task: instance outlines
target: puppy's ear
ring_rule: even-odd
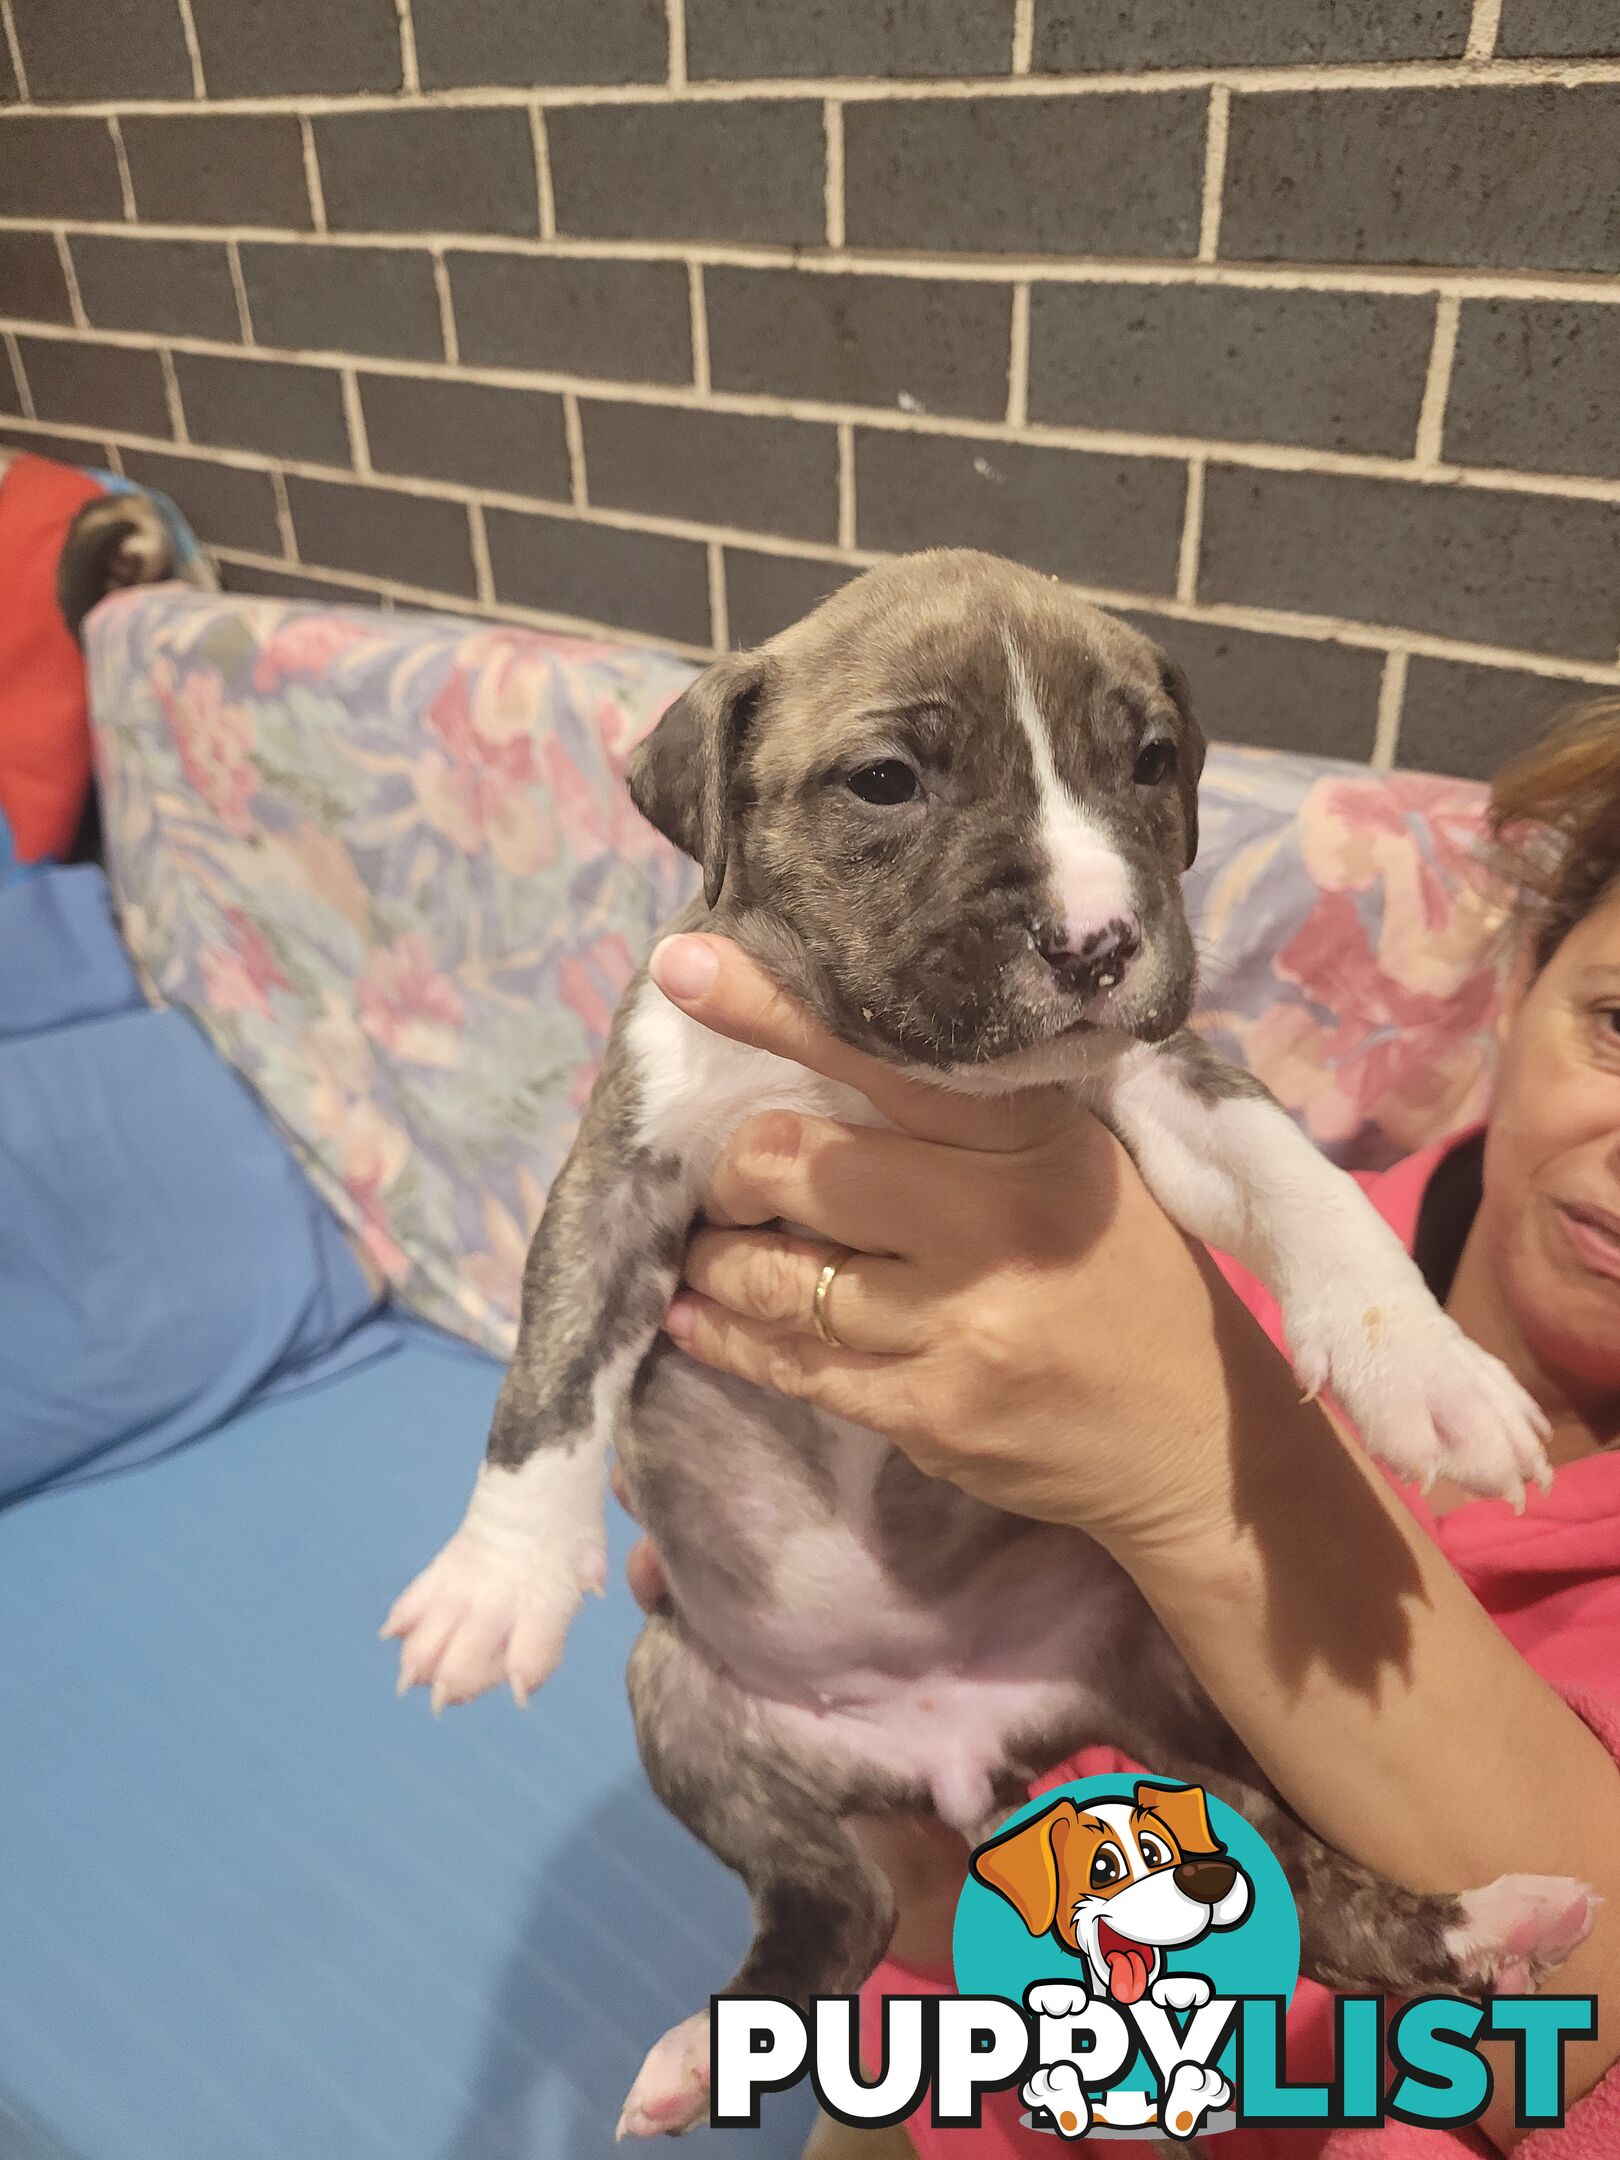
[[[1074,1803],[1063,1799],[1047,1811],[975,1851],[970,1864],[973,1876],[1007,1900],[1016,1910],[1031,1935],[1041,1936],[1051,1930],[1058,1913],[1063,1847],[1077,1819]]]
[[[737,764],[767,679],[767,663],[752,653],[725,656],[709,667],[669,709],[631,756],[625,777],[635,807],[669,840],[703,867],[706,905],[714,907],[726,874]]]
[[[1220,1853],[1224,1851],[1215,1835],[1208,1812],[1205,1792],[1200,1787],[1170,1788],[1140,1782],[1133,1788],[1136,1806],[1153,1812],[1170,1831],[1183,1855]]]
[[[1161,678],[1182,722],[1177,770],[1185,840],[1183,869],[1190,867],[1196,857],[1199,839],[1198,786],[1206,755],[1206,736],[1194,712],[1186,676],[1177,662],[1159,649]]]

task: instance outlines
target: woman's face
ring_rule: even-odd
[[[1480,1225],[1499,1289],[1522,1339],[1544,1370],[1582,1391],[1620,1389],[1620,890],[1600,901],[1510,1005],[1485,1149]]]

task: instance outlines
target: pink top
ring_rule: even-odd
[[[1501,1501],[1468,1502],[1437,1519],[1412,1488],[1395,1489],[1524,1657],[1620,1757],[1620,1452],[1597,1454],[1560,1468],[1549,1496],[1532,1491],[1522,1518]],[[1212,2160],[1450,2160],[1495,2151],[1476,2131],[1423,2129],[1393,2123],[1380,2130],[1233,2130],[1209,2142]],[[941,2130],[929,2125],[926,2108],[906,2126],[922,2160],[1051,2160],[1064,2141],[1018,2127],[1021,2105],[1014,2091],[987,2095],[979,2130]],[[1515,2148],[1515,2160],[1613,2160],[1620,2151],[1620,2067],[1618,2063],[1597,2088],[1569,2109],[1563,2129],[1531,2133]],[[1358,1180],[1410,1250],[1428,1181],[1453,1142],[1417,1153],[1389,1170]],[[1330,2067],[1331,1994],[1302,1980],[1288,2017],[1288,2073],[1295,2081],[1327,2076]],[[877,1999],[884,1993],[944,1993],[940,1983],[888,1960],[863,1990],[863,2034],[874,2042]],[[1237,1263],[1216,1255],[1228,1281],[1280,1347],[1281,1331],[1275,1302]],[[1032,1788],[1038,1791],[1076,1777],[1137,1768],[1113,1749],[1088,1749]]]

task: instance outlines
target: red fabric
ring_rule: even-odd
[[[75,837],[90,779],[91,749],[83,658],[59,611],[56,594],[58,564],[69,527],[82,505],[105,492],[95,480],[73,469],[25,454],[14,459],[0,480],[0,709],[0,808],[10,828],[17,857],[26,862],[65,853]]]
[[[1620,1758],[1620,1454],[1611,1451],[1562,1466],[1548,1496],[1532,1490],[1521,1518],[1502,1501],[1471,1501],[1437,1519],[1413,1490],[1395,1488],[1523,1656]],[[1211,2160],[1458,2160],[1495,2151],[1472,2130],[1444,2131],[1392,2124],[1374,2131],[1229,2131],[1210,2141]],[[1049,2160],[1062,2141],[1020,2128],[1017,2092],[986,2095],[979,2131],[936,2129],[923,2111],[906,2126],[922,2160]],[[1515,2160],[1615,2160],[1620,2153],[1620,2064],[1569,2112],[1563,2129],[1530,2134],[1516,2147]],[[1427,1182],[1449,1147],[1437,1145],[1358,1182],[1410,1250]],[[1302,1980],[1288,2018],[1288,2074],[1296,2082],[1327,2078],[1331,2067],[1331,1994]],[[940,1983],[890,1961],[882,1965],[862,1993],[862,2042],[875,2049],[881,1995],[946,1992]],[[1224,1275],[1280,1348],[1281,1334],[1276,1304],[1237,1264],[1217,1254]],[[1053,1772],[1035,1791],[1082,1776],[1137,1769],[1117,1751],[1092,1748]]]

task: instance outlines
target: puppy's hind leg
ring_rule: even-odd
[[[1531,1989],[1562,1963],[1591,1929],[1599,1901],[1588,1885],[1571,1878],[1523,1874],[1502,1876],[1482,1888],[1456,1893],[1419,1893],[1396,1884],[1317,1838],[1273,1797],[1236,1779],[1207,1774],[1201,1781],[1236,1808],[1267,1840],[1289,1880],[1299,1913],[1303,1970],[1328,1987],[1408,1996],[1447,1991],[1469,1997]]]
[[[896,1919],[890,1881],[856,1842],[840,1816],[856,1805],[881,1808],[886,1798],[851,1765],[793,1760],[758,1704],[710,1666],[683,1640],[673,1619],[654,1615],[631,1653],[629,1683],[639,1745],[650,1783],[669,1810],[745,1882],[752,1899],[754,1934],[738,1970],[721,1992],[774,1997],[807,2006],[815,1995],[854,1993],[885,1953]],[[683,2132],[708,2116],[710,2072],[710,2013],[705,2009],[671,2030],[650,2052],[623,2107],[619,2137]]]

